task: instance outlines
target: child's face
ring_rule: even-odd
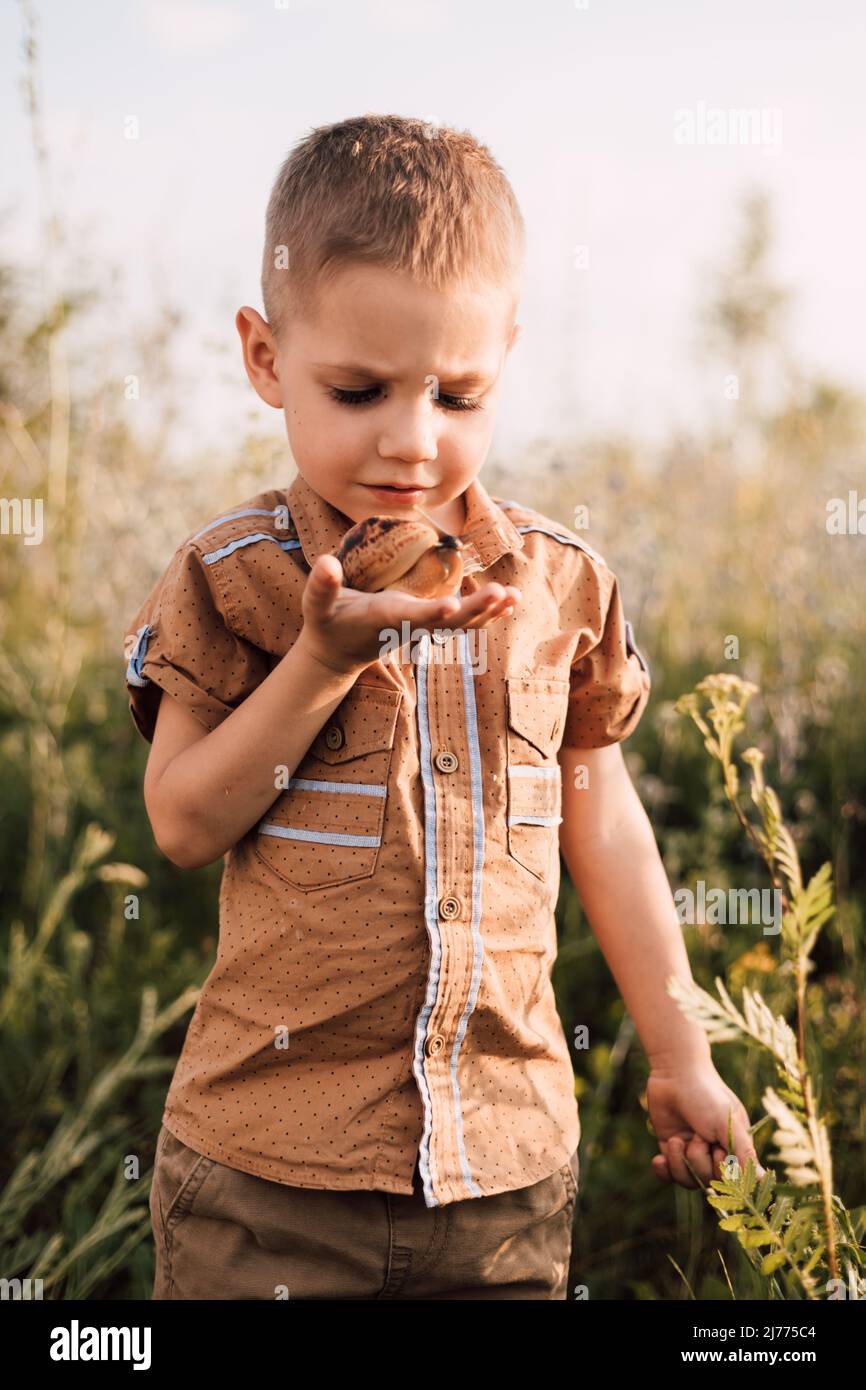
[[[411,515],[416,502],[446,529],[461,532],[464,515],[461,495],[483,465],[492,437],[504,363],[521,329],[513,322],[513,287],[437,291],[421,286],[410,276],[373,266],[351,265],[320,289],[314,318],[289,321],[279,345],[255,309],[241,308],[237,317],[248,375],[262,399],[283,408],[289,442],[298,470],[318,493],[354,521],[382,512]],[[370,488],[381,484],[419,485],[421,492],[380,494]],[[467,400],[477,408],[459,408]]]

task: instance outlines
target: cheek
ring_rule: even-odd
[[[309,443],[309,436],[317,432],[318,419],[321,412],[321,406],[317,396],[308,388],[295,384],[284,395],[284,411],[287,427],[292,443]]]
[[[359,460],[369,455],[369,426],[365,429],[353,414],[314,394],[308,394],[303,400],[296,399],[285,411],[288,437],[294,459],[306,469],[313,470],[322,481],[338,479],[355,466]]]
[[[448,431],[447,439],[442,443],[457,460],[475,459],[480,451],[487,448],[493,436],[495,425],[494,411],[472,412],[461,418],[455,427]]]

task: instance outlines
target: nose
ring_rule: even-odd
[[[425,393],[420,401],[414,401],[410,404],[393,402],[380,439],[379,453],[381,457],[401,460],[407,463],[421,463],[436,459],[438,453],[435,428],[434,406]]]

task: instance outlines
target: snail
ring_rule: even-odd
[[[453,593],[461,584],[464,572],[461,540],[457,537],[438,531],[424,522],[387,517],[372,516],[356,523],[344,536],[335,556],[342,566],[345,585],[367,592],[400,589],[425,600]]]

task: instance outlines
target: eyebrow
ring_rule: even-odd
[[[377,372],[366,364],[349,362],[333,363],[316,362],[312,365],[317,368],[337,372],[342,371],[379,380],[387,379],[388,374],[384,372]],[[474,371],[467,371],[461,374],[458,370],[438,377],[439,382],[457,383],[468,386],[478,386],[486,383],[493,378],[484,372]]]

